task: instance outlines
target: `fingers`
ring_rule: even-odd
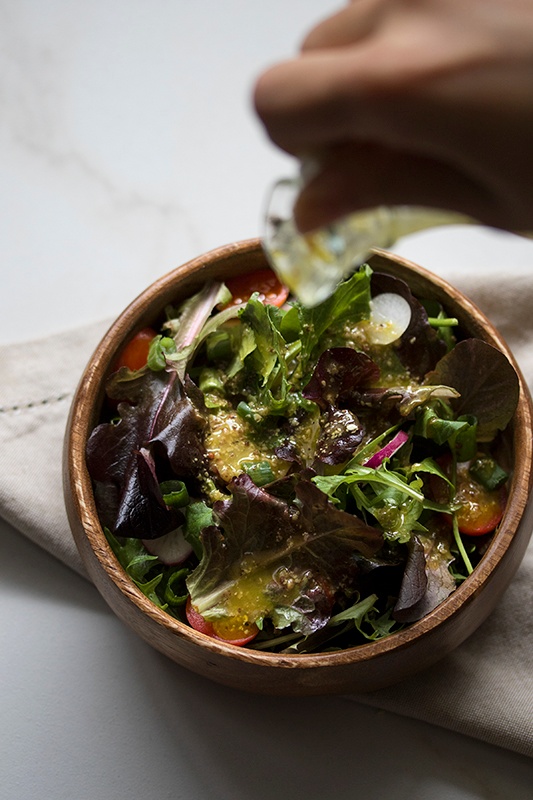
[[[400,73],[417,76],[419,69],[420,36],[425,31],[415,14],[414,32],[405,39],[393,29],[392,41],[388,42],[387,35],[392,21],[402,9],[402,0],[355,0],[336,14],[317,25],[304,40],[300,56],[277,65],[266,71],[258,80],[254,92],[255,108],[273,142],[288,152],[298,156],[324,144],[334,144],[362,134],[363,115],[367,108],[385,90],[397,84]],[[407,48],[406,40],[413,46]]]
[[[391,0],[352,0],[354,1],[315,27],[304,40],[299,57],[279,64],[264,72],[256,83],[253,98],[256,110],[273,142],[291,154],[300,155],[326,142],[331,143],[345,140],[349,135],[357,105],[358,85],[364,83],[365,75],[370,74],[365,67],[367,53],[358,51],[355,47],[364,41],[374,31],[385,11],[391,4]]]
[[[531,6],[520,0],[508,0],[510,22],[502,26],[502,0],[356,0],[314,29],[304,41],[301,56],[272,68],[259,78],[254,94],[255,106],[273,143],[302,159],[320,160],[321,169],[302,192],[294,214],[301,230],[311,230],[354,210],[380,204],[412,204],[459,211],[490,225],[514,230],[529,229],[533,218],[533,162],[529,156],[533,114],[531,98],[533,24]]]
[[[261,76],[256,85],[254,99],[257,111],[271,139],[284,150],[298,156],[350,140],[371,140],[391,146],[405,146],[407,139],[417,140],[423,146],[427,136],[439,146],[447,145],[441,122],[447,127],[453,118],[455,125],[464,126],[463,118],[449,116],[450,106],[463,104],[467,113],[471,101],[476,102],[475,86],[464,86],[465,59],[469,62],[471,55],[464,55],[459,44],[442,54],[442,42],[438,36],[438,44],[425,42],[406,51],[397,43],[386,47],[372,37],[356,47],[311,50],[303,53],[299,58],[276,65]]]
[[[349,63],[344,59],[342,51],[314,50],[297,59],[279,64],[266,71],[258,80],[254,93],[255,108],[271,139],[280,147],[290,153],[298,155],[316,147],[325,142],[334,143],[348,138],[351,126],[351,118],[357,106],[357,87],[349,78]],[[345,90],[349,87],[351,102],[345,100]]]
[[[332,18],[321,23],[307,38],[301,56],[271,68],[258,80],[254,95],[256,108],[270,137],[278,146],[298,156],[348,140],[373,140],[381,144],[404,147],[406,135],[424,145],[428,133],[437,146],[446,146],[442,125],[428,123],[428,114],[440,105],[446,126],[458,119],[457,113],[446,117],[446,106],[457,104],[460,112],[477,99],[475,84],[483,82],[483,72],[498,56],[498,39],[479,30],[483,18],[476,2],[470,18],[463,9],[449,20],[438,2],[410,2],[399,0],[356,0]],[[494,82],[488,81],[488,92],[495,94]]]
[[[302,45],[302,52],[317,49],[341,47],[353,44],[368,36],[378,25],[386,8],[390,5],[389,0],[352,0],[354,1],[335,14],[320,23],[308,33]]]

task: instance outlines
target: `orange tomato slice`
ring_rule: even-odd
[[[246,303],[254,292],[258,292],[262,302],[279,307],[285,303],[289,294],[288,288],[283,285],[273,271],[269,268],[265,268],[253,272],[228,278],[225,283],[232,295],[232,299],[222,307],[225,308]]]
[[[504,489],[489,490],[473,479],[469,471],[470,462],[457,463],[456,490],[454,501],[459,505],[456,515],[459,531],[463,534],[471,536],[481,536],[492,532],[497,526],[502,518],[505,506],[506,493]],[[443,480],[436,477],[431,483],[436,501],[444,503],[448,501],[448,487]],[[442,469],[448,474],[450,469],[451,459],[438,459]],[[451,515],[443,515],[446,520],[451,523],[452,519]]]
[[[146,365],[150,346],[153,339],[157,334],[152,328],[147,327],[140,330],[129,342],[124,348],[118,357],[114,365],[114,370],[118,370],[119,368],[124,366],[133,371],[140,369]]]
[[[245,645],[254,639],[258,632],[258,629],[255,623],[246,623],[244,624],[239,621],[222,621],[213,623],[202,616],[192,604],[190,596],[188,597],[185,608],[187,620],[193,629],[198,631],[214,638],[237,646],[241,646]]]

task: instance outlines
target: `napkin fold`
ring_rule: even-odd
[[[71,533],[65,510],[62,487],[62,448],[68,413],[80,377],[94,349],[109,326],[109,320],[36,341],[0,347],[0,515],[14,527],[83,576],[88,577]]]
[[[67,521],[62,492],[62,444],[68,412],[81,372],[109,323],[105,321],[41,340],[0,347],[0,515],[17,529],[87,579]],[[496,610],[474,635],[439,663],[403,683],[373,693],[349,696],[356,701],[435,724],[533,757],[533,542],[516,576]],[[483,275],[453,274],[445,276],[475,302],[495,324],[509,344],[531,388],[533,384],[533,275],[530,270],[518,270],[502,283],[500,270]],[[533,528],[533,517],[524,522]]]

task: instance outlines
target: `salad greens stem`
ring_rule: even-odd
[[[302,639],[302,634],[293,632],[288,634],[280,635],[267,640],[263,640],[253,643],[253,650],[268,650],[275,647],[276,649],[281,645],[291,644],[298,640]]]
[[[451,317],[447,318],[433,317],[428,317],[428,323],[433,327],[454,327],[459,324],[457,318],[453,318]]]
[[[472,574],[473,568],[465,548],[460,534],[457,516],[457,513],[454,509],[452,516],[453,533],[455,542],[464,564],[467,571],[468,575]],[[451,479],[452,483],[450,487],[450,499],[452,503],[454,499],[453,495],[455,494],[457,482],[457,458],[455,454],[452,460],[452,475]]]
[[[463,562],[469,575],[473,573],[473,568],[470,560],[466,552],[459,530],[457,518],[457,514],[454,512],[452,517],[453,523],[453,533],[455,542],[463,560]]]

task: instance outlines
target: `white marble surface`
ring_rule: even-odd
[[[253,79],[264,66],[294,52],[305,29],[340,4],[329,0],[194,0],[0,0],[0,343],[42,336],[115,314],[148,283],[177,264],[223,243],[258,235],[266,186],[293,165],[267,142],[250,106]],[[115,800],[145,797],[232,800],[351,798],[453,800],[531,797],[531,763],[519,756],[446,731],[336,698],[271,700],[224,689],[179,669],[135,637],[114,617],[92,587],[1,522],[0,580],[2,721],[0,736],[0,799]],[[398,243],[397,251],[434,270],[498,269],[508,261],[533,268],[533,244],[508,235],[480,230],[457,229],[423,234]]]

